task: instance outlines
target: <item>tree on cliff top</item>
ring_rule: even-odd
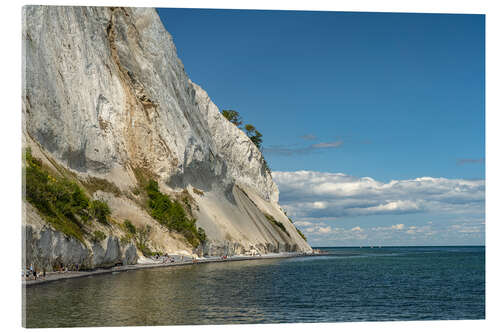
[[[237,111],[233,110],[223,110],[222,113],[223,116],[232,123],[239,128],[242,124],[242,120],[240,115]]]
[[[251,140],[257,147],[260,151],[262,143],[262,135],[254,126],[250,124],[246,124],[245,126],[245,130],[247,134],[247,135]]]
[[[252,142],[256,145],[259,150],[261,149],[262,141],[262,135],[254,126],[250,124],[246,124],[244,127],[245,132]],[[236,126],[241,129],[242,122],[242,118],[238,112],[234,110],[222,110],[222,115],[228,120]]]

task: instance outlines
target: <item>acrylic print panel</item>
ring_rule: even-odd
[[[126,326],[485,319],[484,37],[484,15],[386,13],[51,6],[27,6],[23,8],[23,175],[23,325],[29,327]]]

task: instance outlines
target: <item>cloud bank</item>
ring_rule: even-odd
[[[466,243],[484,244],[484,221],[471,221],[464,223],[457,222],[438,226],[432,224],[416,225],[397,224],[386,226],[360,227],[361,226],[347,227],[330,226],[323,222],[315,223],[300,221],[295,223],[306,235],[311,242],[320,245],[330,244],[331,245],[365,245],[369,244],[374,245],[412,245],[431,244],[436,245],[451,244],[460,245]]]
[[[485,180],[470,180],[424,177],[406,180],[395,180],[385,183],[366,177],[359,178],[340,173],[331,173],[308,171],[282,172],[277,171],[272,173],[274,181],[278,184],[280,191],[280,202],[290,214],[298,218],[317,218],[372,215],[385,214],[404,214],[422,212],[480,213],[484,210]]]

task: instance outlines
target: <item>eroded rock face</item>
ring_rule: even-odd
[[[110,267],[119,264],[125,265],[137,263],[138,258],[136,247],[131,243],[122,246],[117,237],[110,236],[102,242],[90,244],[84,244],[79,241],[51,228],[36,211],[30,204],[25,204],[25,222],[22,226],[23,248],[23,267],[27,267],[32,264],[40,270],[44,268],[48,271],[62,266],[69,267],[77,265],[82,269],[94,268],[101,267]]]
[[[123,263],[124,265],[128,265],[137,263],[138,259],[137,249],[136,249],[135,245],[131,244],[129,244],[125,249],[125,250],[123,258]]]
[[[214,150],[221,156],[222,160],[226,161],[229,177],[234,180],[240,183],[251,187],[255,190],[264,198],[272,202],[278,202],[279,196],[278,188],[273,181],[270,173],[267,169],[264,159],[260,151],[246,135],[246,134],[224,118],[217,107],[211,100],[206,92],[198,85],[191,83],[195,90],[195,101],[199,108],[203,121],[209,132],[214,145]]]
[[[92,248],[93,255],[92,258],[92,266],[107,266],[111,267],[123,263],[122,251],[121,250],[118,238],[113,236],[109,236],[102,242],[97,242],[93,243]],[[104,247],[102,243],[105,243]]]
[[[67,237],[63,234],[47,227],[37,231],[30,224],[23,227],[23,233],[25,236],[26,251],[25,252],[26,267],[33,263],[40,268],[45,267],[46,270],[50,270],[54,267],[66,266],[78,264],[89,267],[91,266],[90,260],[91,252],[81,243],[75,239]]]
[[[297,234],[278,206],[279,191],[266,167],[261,153],[245,134],[225,119],[203,89],[190,81],[177,54],[171,35],[167,32],[154,9],[142,8],[27,6],[24,10],[23,44],[25,57],[24,61],[23,114],[26,125],[24,132],[52,158],[79,175],[89,175],[106,179],[114,183],[124,192],[129,191],[137,185],[133,170],[145,170],[157,176],[163,191],[172,191],[187,188],[203,207],[196,213],[200,225],[206,229],[210,240],[215,254],[233,246],[235,253],[244,253],[254,249],[261,251],[276,251],[295,246],[300,251],[311,251],[310,247]],[[278,231],[269,229],[259,212],[263,206],[249,204],[244,206],[233,196],[236,184],[243,186],[274,208],[269,212],[284,224],[290,224],[289,238]],[[94,262],[108,257],[97,246],[94,252]],[[207,196],[218,200],[204,200],[193,193],[193,188],[203,191]],[[108,240],[109,249],[117,248],[111,236]],[[246,228],[245,224],[255,225],[258,220],[257,227]]]

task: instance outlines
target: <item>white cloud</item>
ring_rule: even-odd
[[[336,141],[334,142],[325,142],[311,145],[312,148],[329,148],[338,147],[342,145],[343,143],[343,141]]]
[[[391,245],[410,244],[418,245],[423,244],[445,244],[448,242],[455,243],[463,243],[464,239],[472,239],[481,240],[484,235],[484,220],[468,220],[460,218],[443,224],[443,221],[436,221],[436,223],[428,224],[423,219],[422,224],[417,223],[407,226],[402,223],[390,225],[379,225],[368,228],[364,228],[360,226],[350,227],[340,227],[327,224],[323,222],[307,222],[308,227],[302,230],[308,238],[316,245],[333,244],[352,245],[357,244],[368,245],[387,244]],[[303,223],[307,221],[301,221]]]
[[[319,227],[317,230],[318,233],[321,234],[327,234],[331,232],[332,230],[333,229],[329,226],[325,227]]]
[[[374,231],[387,231],[402,230],[406,227],[405,226],[404,224],[395,224],[397,225],[388,226],[384,226],[372,227],[371,230]]]
[[[420,208],[419,203],[406,200],[402,201],[401,199],[396,201],[390,201],[384,204],[377,205],[377,206],[358,208],[352,208],[350,212],[359,213],[356,215],[368,215],[371,213],[378,213],[382,212],[384,213],[399,212],[403,212],[418,211]]]
[[[323,209],[327,207],[327,203],[326,202],[318,201],[312,204],[314,208],[321,209]]]
[[[308,171],[282,172],[273,172],[273,178],[280,188],[280,202],[295,218],[326,218],[383,214],[400,214],[420,212],[448,212],[458,214],[465,214],[469,213],[484,214],[484,208],[485,184],[484,180],[471,180],[423,177],[406,180],[392,180],[386,183],[367,177],[359,178],[340,173],[332,173]]]
[[[307,237],[316,240],[362,240],[367,238],[367,236],[364,232],[364,229],[358,226],[350,229],[329,226],[324,223],[313,223],[307,222],[307,227],[303,231]],[[294,225],[298,225],[297,221]],[[304,221],[300,224],[304,225]]]
[[[331,226],[327,226],[325,223],[313,223],[305,221],[301,221],[303,222],[295,222],[294,224],[297,226],[304,226],[308,227],[303,230],[309,235],[313,235],[311,236],[318,235],[323,235],[328,234],[333,232],[333,228],[332,230]]]
[[[470,234],[471,233],[475,233],[484,232],[484,224],[475,225],[465,224],[453,224],[455,225],[451,225],[450,229],[457,232],[462,233],[466,233]]]
[[[432,229],[432,226],[428,225],[424,225],[420,226],[409,226],[406,232],[408,234],[414,235],[417,234],[422,234],[427,236],[432,235],[436,233],[437,232]]]
[[[313,223],[306,221],[298,221],[294,222],[294,225],[301,227],[312,226],[313,224]]]

